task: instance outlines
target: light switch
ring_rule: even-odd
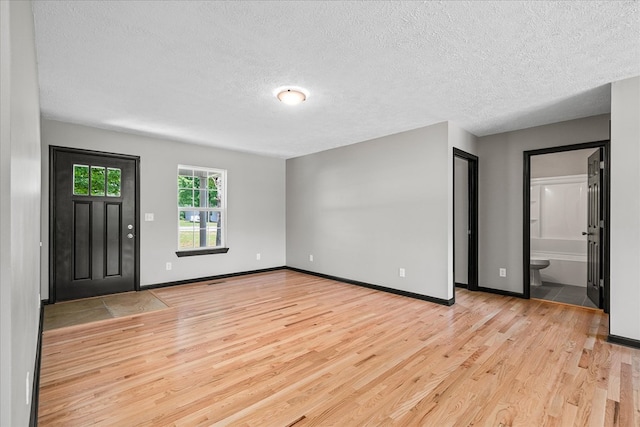
[[[145,221],[154,221],[154,213],[145,213]]]

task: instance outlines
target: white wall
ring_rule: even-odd
[[[610,334],[640,341],[640,245],[640,76],[629,79],[612,83],[611,132],[611,250],[610,295],[611,301]]]
[[[281,266],[285,265],[285,160],[117,132],[44,119],[42,125],[43,192],[42,211],[48,214],[49,182],[49,146],[54,145],[134,155],[140,156],[140,196],[141,227],[138,234],[141,240],[141,286]],[[177,248],[177,222],[176,177],[178,164],[224,169],[228,170],[227,199],[227,245],[230,249],[228,253],[177,258],[175,252]],[[48,215],[43,215],[43,261],[42,268],[43,296],[48,298]],[[155,221],[144,222],[144,213],[154,213]],[[172,262],[172,271],[166,271],[165,263]],[[256,253],[261,253],[261,261],[256,260]]]
[[[39,120],[39,93],[35,50],[33,17],[30,2],[9,2],[1,1],[0,7],[0,198],[2,202],[0,210],[0,342],[0,426],[25,426],[29,424],[31,395],[27,400],[26,393],[31,394],[36,351],[40,308],[39,284],[40,242],[40,143]]]
[[[523,267],[522,263],[523,245],[522,231],[523,227],[523,151],[582,143],[609,139],[609,115],[601,115],[563,122],[478,138],[478,150],[480,159],[479,172],[479,286],[518,293],[523,293]],[[507,268],[507,277],[499,277],[499,268]],[[614,169],[619,166],[611,165]]]

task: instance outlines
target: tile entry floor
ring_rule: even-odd
[[[45,306],[44,314],[43,331],[108,319],[164,309],[169,306],[155,296],[152,291],[146,290],[137,292],[131,292],[57,303]]]
[[[530,297],[535,298],[558,302],[592,308],[597,308],[587,296],[586,289],[585,287],[567,285],[548,282],[543,282],[542,286],[531,286]]]

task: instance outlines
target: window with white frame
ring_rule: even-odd
[[[225,248],[226,194],[226,170],[179,165],[177,181],[178,229],[178,251],[191,251],[196,252],[204,250],[221,248]]]

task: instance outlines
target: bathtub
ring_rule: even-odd
[[[586,239],[581,240],[548,239],[540,238],[531,238],[530,254],[531,258],[538,258],[550,260],[550,266],[540,271],[542,281],[556,283],[585,287],[587,286],[587,246]]]

